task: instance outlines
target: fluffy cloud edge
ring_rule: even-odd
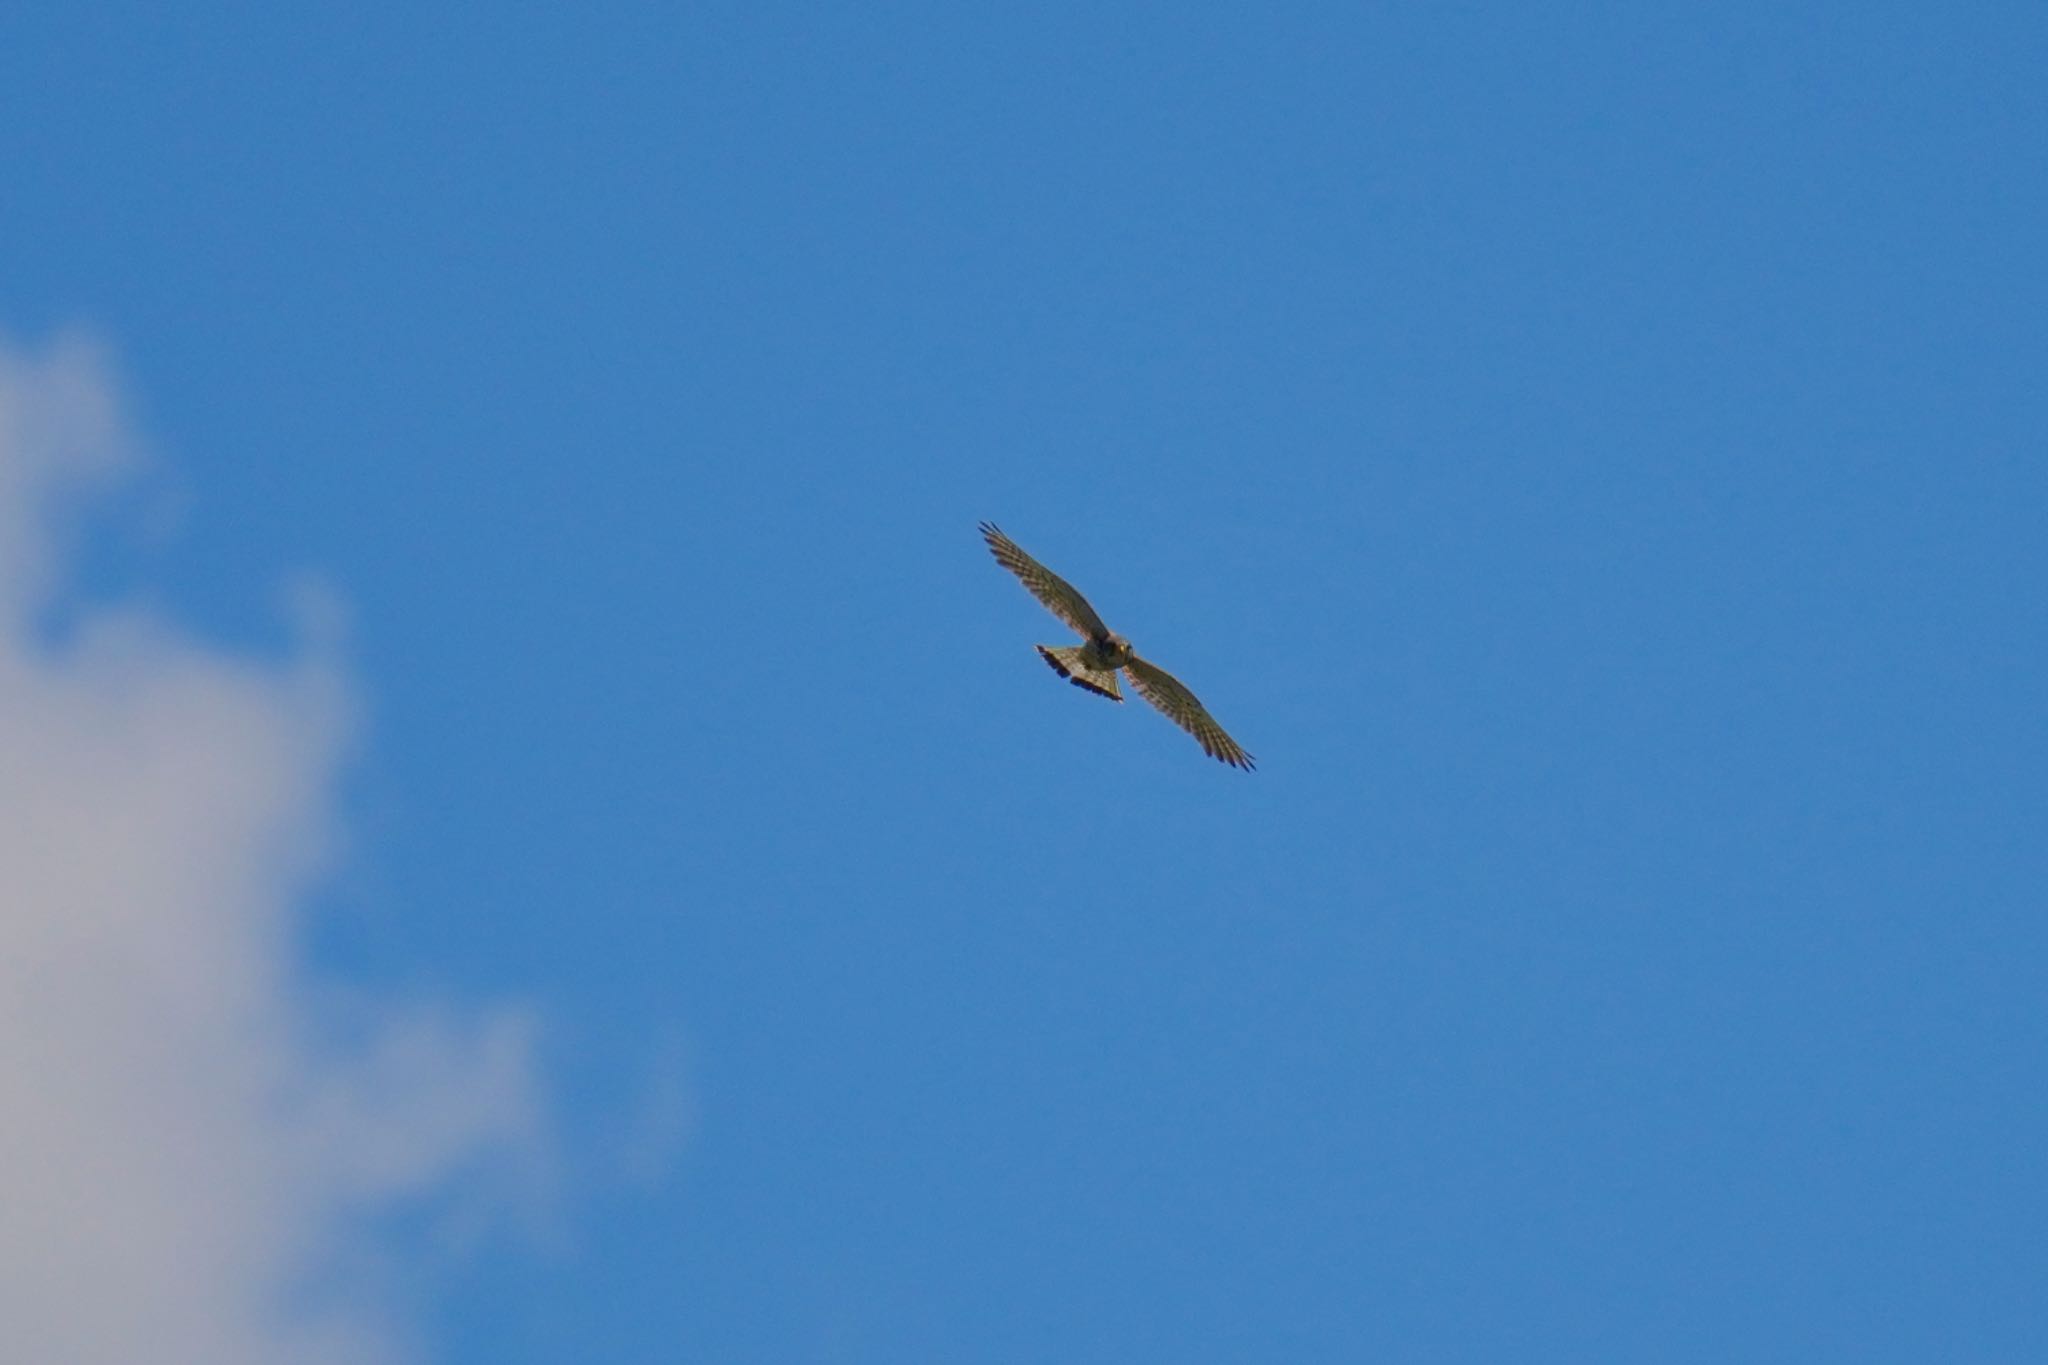
[[[388,1365],[420,1354],[395,1284],[408,1253],[378,1228],[395,1213],[440,1202],[475,1211],[544,1198],[554,1163],[551,1112],[536,1049],[541,1025],[532,1009],[429,998],[385,1000],[320,976],[297,957],[298,917],[339,841],[335,793],[355,731],[351,689],[337,649],[317,643],[282,663],[236,658],[148,611],[94,606],[76,613],[59,641],[37,631],[38,615],[62,595],[75,514],[144,466],[105,347],[74,335],[34,350],[0,338],[0,754],[0,896],[0,1035],[17,1042],[0,1053],[0,1158],[10,1213],[0,1225],[0,1318],[21,1358],[97,1362],[187,1358],[227,1365]]]

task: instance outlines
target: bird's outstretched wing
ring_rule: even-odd
[[[1206,753],[1223,762],[1249,771],[1255,767],[1253,758],[1231,739],[1191,692],[1165,671],[1133,656],[1125,666],[1135,688],[1148,702],[1196,738]]]
[[[1016,575],[1033,595],[1054,614],[1084,636],[1100,639],[1108,634],[1107,627],[1083,596],[1069,584],[1030,556],[991,523],[983,522],[979,528],[998,563]]]

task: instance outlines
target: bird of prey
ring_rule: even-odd
[[[1038,652],[1054,670],[1077,686],[1121,703],[1117,671],[1125,669],[1140,696],[1194,737],[1207,754],[1227,764],[1251,771],[1255,760],[1231,739],[1191,692],[1167,672],[1140,658],[1123,636],[1110,631],[1081,593],[1034,559],[995,526],[985,522],[979,528],[997,562],[1017,576],[1042,605],[1086,638],[1081,645],[1064,647],[1036,646]]]

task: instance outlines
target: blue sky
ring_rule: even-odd
[[[294,1010],[345,990],[518,1025],[489,1131],[543,1129],[538,1213],[484,1216],[435,1176],[335,1210],[384,1266],[366,1312],[428,1361],[2021,1361],[2046,1351],[2041,1003],[2048,466],[2048,10],[1884,3],[1528,6],[789,5],[46,7],[0,19],[0,327],[24,356],[96,337],[151,462],[100,503],[36,648],[97,611],[144,609],[239,668],[332,670],[352,716],[325,783],[333,856],[282,903]],[[988,557],[973,528],[993,518],[1200,694],[1261,767],[1230,772],[1155,715],[1063,687],[1030,652],[1064,634]]]

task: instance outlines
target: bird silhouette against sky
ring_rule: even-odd
[[[1109,629],[1080,592],[1030,556],[993,524],[983,522],[979,528],[997,562],[1013,573],[1044,606],[1085,638],[1081,645],[1061,647],[1037,645],[1038,652],[1054,670],[1077,686],[1121,703],[1118,670],[1126,671],[1134,688],[1144,699],[1193,736],[1207,754],[1225,763],[1249,771],[1255,767],[1253,758],[1229,736],[1189,690],[1168,673],[1138,656],[1127,639]]]

